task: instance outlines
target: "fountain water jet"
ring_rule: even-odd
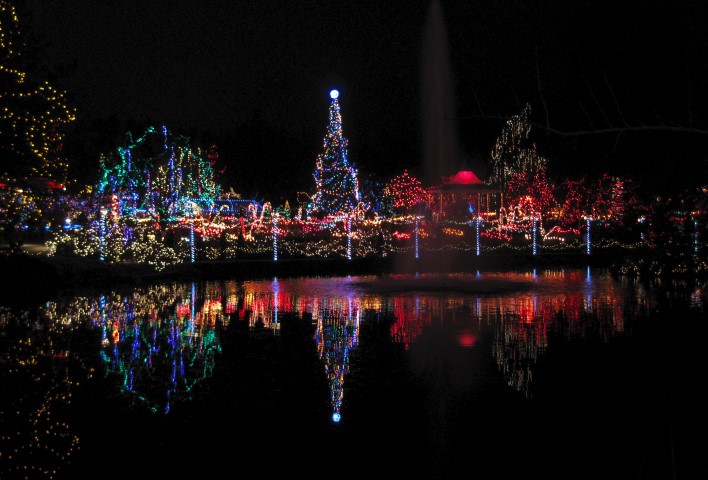
[[[442,176],[451,176],[460,168],[461,148],[459,141],[453,77],[448,47],[448,38],[441,6],[439,0],[433,0],[429,9],[423,38],[420,91],[422,116],[423,176],[428,184],[440,184]]]
[[[458,170],[461,165],[461,148],[458,136],[453,77],[448,48],[448,38],[441,6],[439,0],[433,0],[430,5],[423,33],[420,78],[420,86],[422,142],[422,180],[428,185],[440,185],[446,177],[452,177]],[[436,270],[442,272],[449,272],[460,267],[461,254],[451,253],[430,255],[430,252],[418,253],[418,222],[416,218],[415,241],[415,259],[399,257],[396,267],[397,271],[417,271]]]

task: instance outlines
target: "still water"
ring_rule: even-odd
[[[688,282],[645,284],[588,268],[448,275],[432,274],[343,277],[277,278],[261,281],[210,281],[162,284],[57,299],[29,309],[0,309],[2,396],[0,416],[0,479],[236,478],[248,475],[323,478],[499,478],[708,479],[708,419],[704,389],[708,367],[705,284]]]

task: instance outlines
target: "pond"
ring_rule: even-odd
[[[5,307],[0,310],[2,394],[0,478],[211,478],[279,475],[321,477],[503,478],[708,479],[706,395],[703,386],[708,368],[705,284],[684,281],[648,283],[612,277],[605,269],[589,267],[459,274],[404,274],[170,282],[54,299],[32,308]]]

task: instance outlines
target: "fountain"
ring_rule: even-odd
[[[443,176],[451,176],[460,168],[461,148],[458,136],[458,129],[454,96],[454,82],[448,48],[448,39],[442,9],[439,0],[433,0],[429,9],[423,37],[420,91],[422,120],[422,126],[424,180],[430,185],[439,184]]]
[[[423,34],[419,91],[421,111],[422,165],[421,177],[425,185],[440,185],[444,179],[452,176],[460,168],[461,148],[457,131],[457,123],[454,96],[454,84],[448,49],[448,40],[440,0],[433,0],[429,8]],[[435,258],[428,252],[419,251],[419,230],[427,228],[416,217],[415,236],[415,258],[399,258],[396,267],[397,271],[441,270],[447,272],[460,266],[458,254],[433,255],[440,258]],[[432,242],[431,230],[427,230],[428,242]]]

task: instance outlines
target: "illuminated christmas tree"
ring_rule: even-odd
[[[11,182],[33,177],[43,177],[65,184],[68,166],[62,152],[64,136],[62,128],[75,120],[75,112],[65,104],[64,94],[56,89],[46,81],[36,81],[26,70],[21,52],[24,46],[20,39],[19,23],[14,2],[8,1],[0,1],[0,103],[3,107],[0,111],[0,180]]]
[[[507,122],[497,140],[491,155],[491,169],[488,183],[505,191],[513,177],[518,180],[518,176],[524,176],[528,182],[532,182],[537,172],[547,166],[547,160],[536,151],[535,144],[529,139],[531,128],[529,123],[530,105],[527,104],[519,115],[514,115]]]
[[[349,163],[347,153],[348,141],[342,134],[342,121],[338,99],[339,94],[337,90],[332,90],[330,94],[331,102],[329,110],[329,124],[324,139],[323,152],[318,156],[314,175],[316,191],[312,199],[312,210],[326,214],[341,212],[348,212],[357,208],[360,200],[357,172],[353,165]]]

